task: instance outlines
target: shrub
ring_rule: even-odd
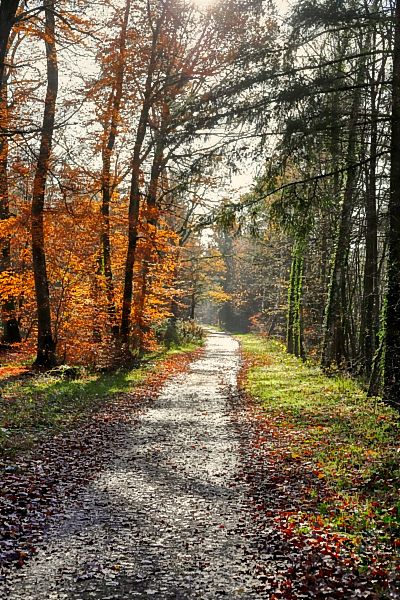
[[[178,343],[182,345],[192,343],[197,343],[203,341],[205,334],[204,330],[199,324],[192,320],[185,321],[183,320],[178,320],[176,323],[176,328],[178,336]]]
[[[187,321],[171,318],[170,319],[163,321],[157,328],[155,332],[158,343],[163,343],[168,349],[172,346],[182,346],[190,344],[198,344],[203,341],[205,333],[201,326],[193,321]]]

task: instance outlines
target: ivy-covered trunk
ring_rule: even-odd
[[[287,351],[300,357],[304,358],[305,354],[303,340],[302,297],[303,287],[304,261],[304,249],[302,244],[296,243],[294,247],[289,284],[288,301],[287,336]]]

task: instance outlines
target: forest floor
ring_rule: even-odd
[[[55,511],[44,543],[37,545],[37,555],[16,571],[5,573],[4,596],[11,600],[78,598],[147,598],[212,599],[222,597],[259,598],[260,583],[255,576],[251,531],[252,527],[251,511],[246,509],[246,496],[243,484],[237,480],[238,439],[228,413],[228,395],[235,387],[239,364],[238,343],[225,334],[212,334],[208,339],[203,355],[192,363],[188,371],[174,376],[164,385],[154,401],[148,403],[139,418],[136,411],[125,422],[114,427],[108,441],[102,466],[86,485],[78,480],[74,490],[68,489],[68,499]],[[35,464],[35,471],[47,466],[43,458]],[[90,448],[87,442],[80,450],[85,455]],[[72,462],[70,469],[83,469]],[[59,453],[55,444],[52,453]],[[14,498],[9,497],[11,510]]]
[[[220,597],[249,599],[354,598],[399,598],[393,553],[398,537],[395,452],[398,434],[392,412],[374,401],[370,409],[362,410],[366,399],[352,383],[327,378],[313,368],[287,356],[279,345],[251,336],[241,337],[245,361],[240,360],[238,342],[226,334],[212,333],[201,353],[171,356],[146,373],[102,376],[104,385],[99,389],[99,381],[77,382],[79,394],[65,394],[70,382],[58,382],[53,390],[40,391],[32,379],[22,380],[23,393],[13,395],[30,413],[20,422],[21,409],[8,411],[8,436],[16,422],[22,431],[43,406],[48,407],[45,423],[36,423],[27,451],[22,451],[18,436],[4,444],[3,486],[0,492],[0,557],[4,563],[0,578],[0,596],[10,600],[103,599],[212,600]],[[363,481],[375,495],[364,515],[358,515],[359,508]],[[334,456],[339,447],[344,467],[352,469],[350,488]],[[352,516],[351,526],[336,524],[334,517]],[[362,467],[364,458],[372,465],[369,474]],[[379,480],[390,480],[386,487],[373,479],[379,471]],[[351,434],[342,435],[342,420]],[[65,418],[57,416],[65,403]],[[368,431],[373,432],[373,440],[366,442]],[[9,392],[14,380],[3,384]],[[345,512],[344,498],[352,508]],[[361,413],[368,419],[360,426]],[[364,448],[355,461],[358,447]]]
[[[68,375],[68,371],[64,374],[62,367],[43,373],[39,373],[31,368],[34,356],[26,355],[21,360],[21,353],[4,355],[0,369],[0,456],[11,456],[30,449],[41,440],[75,427],[84,420],[89,418],[133,388],[147,382],[153,389],[155,384],[159,385],[169,376],[190,362],[195,356],[199,346],[193,343],[171,349],[146,354],[136,368],[105,372],[92,372],[73,367],[78,373],[77,377],[72,379]]]
[[[341,375],[326,376],[318,367],[287,354],[282,343],[255,335],[240,336],[244,362],[240,377],[241,403],[235,403],[241,420],[245,411],[253,425],[252,439],[242,450],[245,477],[254,490],[254,501],[260,509],[262,529],[271,519],[290,545],[298,548],[298,557],[293,561],[292,572],[283,584],[294,598],[302,597],[304,582],[308,580],[317,597],[331,597],[335,588],[346,597],[372,597],[375,591],[381,598],[400,598],[400,432],[398,414],[376,398],[368,398],[354,379]],[[247,449],[249,445],[254,449],[250,457]]]

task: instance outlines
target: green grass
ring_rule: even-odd
[[[293,432],[292,436],[288,438],[289,450],[297,460],[313,464],[319,479],[323,479],[326,485],[326,498],[322,498],[317,508],[319,521],[340,533],[355,537],[357,544],[376,535],[383,542],[393,543],[395,547],[400,544],[400,503],[398,496],[400,481],[400,434],[398,413],[384,404],[377,398],[368,398],[355,380],[340,375],[329,377],[315,364],[304,362],[286,353],[284,346],[279,342],[249,334],[236,336],[251,364],[244,382],[248,392],[259,400],[265,412],[266,419],[272,419],[274,427],[281,428],[282,433]],[[308,494],[317,497],[320,492],[308,490]]]
[[[0,382],[0,453],[11,454],[28,449],[43,436],[57,433],[99,410],[104,403],[121,393],[128,392],[144,380],[151,370],[162,367],[159,363],[166,358],[196,349],[199,345],[189,344],[184,346],[171,348],[170,350],[147,355],[141,367],[130,370],[122,370],[111,373],[97,374],[88,373],[79,379],[72,381],[44,374],[10,381]]]

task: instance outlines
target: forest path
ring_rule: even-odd
[[[158,398],[134,426],[122,430],[115,440],[114,458],[64,509],[63,520],[55,520],[45,544],[36,557],[8,581],[7,598],[11,600],[112,599],[168,599],[261,598],[253,572],[251,541],[246,533],[250,530],[251,515],[246,507],[245,492],[238,476],[239,442],[228,412],[229,393],[235,389],[239,364],[238,343],[227,335],[213,332],[208,338],[203,356],[191,365],[189,371],[167,382]]]

